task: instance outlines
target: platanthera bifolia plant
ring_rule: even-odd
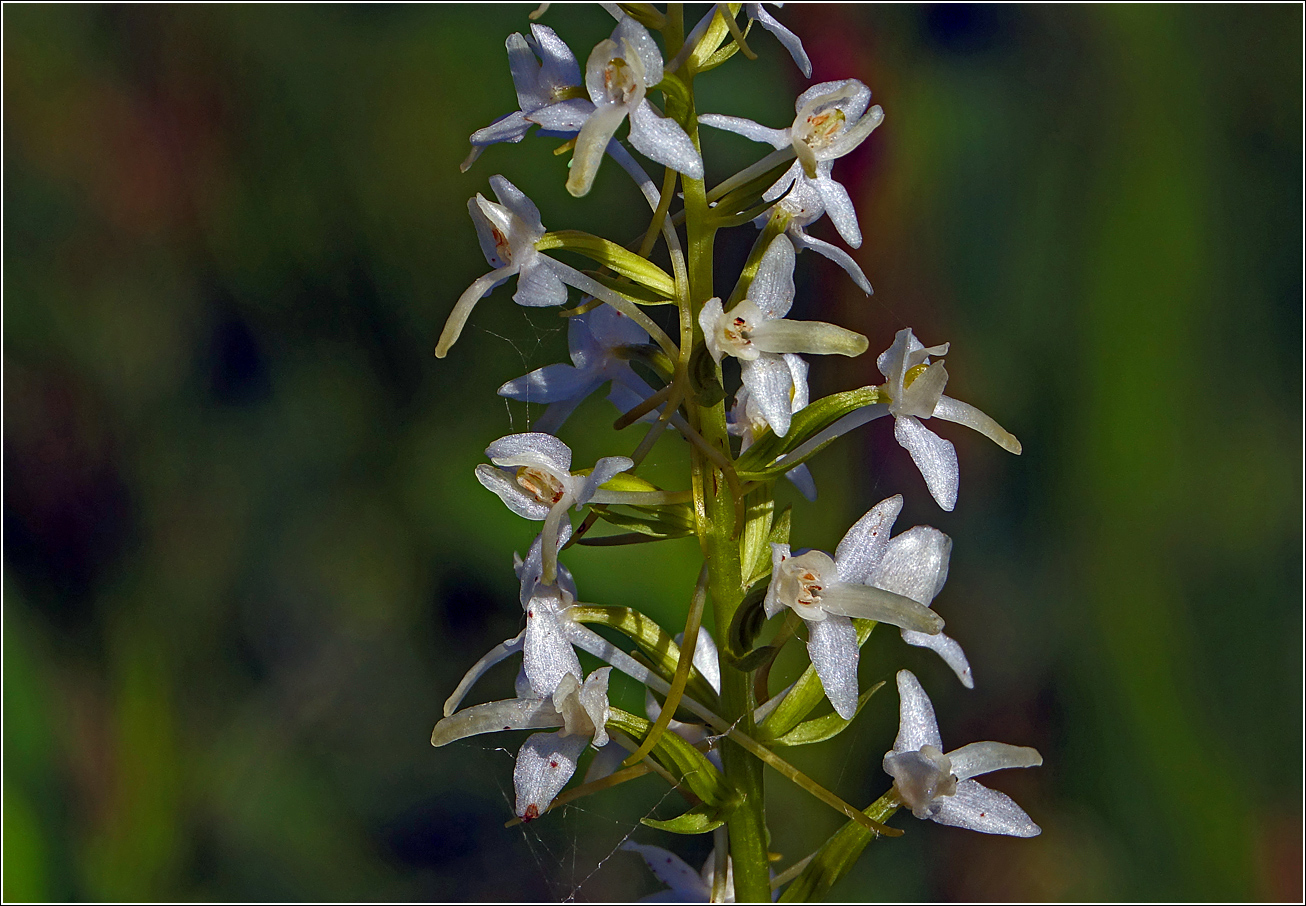
[[[966,655],[932,605],[946,583],[952,538],[927,525],[892,533],[904,498],[884,499],[852,525],[833,553],[792,547],[790,509],[776,510],[775,482],[787,478],[811,501],[817,489],[805,463],[846,432],[886,415],[937,504],[950,512],[958,499],[959,471],[954,446],[926,425],[930,419],[963,424],[1017,454],[1020,443],[981,410],[946,395],[948,343],[926,346],[907,328],[876,359],[884,382],[810,400],[807,355],[862,356],[867,338],[830,322],[791,320],[796,254],[810,249],[842,268],[866,295],[872,287],[848,252],[805,231],[823,215],[854,249],[862,239],[852,200],[833,172],[838,159],[869,139],[885,115],[856,78],[814,84],[796,98],[794,121],[780,128],[697,108],[695,85],[737,55],[751,57],[756,24],[779,40],[808,78],[812,70],[800,39],[758,4],[718,4],[686,31],[682,5],[605,4],[616,26],[581,62],[552,29],[537,22],[506,40],[519,108],[473,134],[465,171],[489,144],[523,141],[529,132],[566,141],[556,153],[572,153],[566,187],[576,197],[587,195],[607,157],[632,178],[649,205],[628,245],[577,230],[547,230],[536,204],[501,174],[488,177],[494,201],[479,193],[467,205],[490,269],[461,294],[445,324],[435,355],[447,356],[477,303],[507,281],[517,305],[565,307],[571,362],[548,365],[501,386],[502,397],[547,405],[532,431],[491,441],[475,477],[516,514],[541,526],[524,560],[515,559],[525,628],[477,660],[446,702],[431,741],[437,747],[477,734],[530,730],[515,759],[517,819],[537,821],[562,804],[653,772],[685,798],[683,815],[643,823],[677,834],[714,834],[714,852],[700,872],[662,848],[626,841],[677,896],[718,902],[821,899],[874,838],[903,833],[885,823],[902,807],[918,818],[988,833],[1033,837],[1040,829],[1013,800],[973,779],[987,772],[1042,763],[1036,750],[994,742],[975,742],[945,753],[930,700],[912,672],[897,672],[901,729],[883,759],[889,790],[863,810],[849,804],[784,759],[786,748],[835,741],[880,686],[859,686],[859,652],[878,623],[896,626],[906,644],[935,650],[966,688],[974,684]],[[584,602],[565,562],[571,544],[651,543],[695,536],[704,560],[695,589],[686,588],[684,625],[668,630],[632,607]],[[850,820],[815,852],[780,866],[770,857],[763,775],[769,768]],[[644,431],[633,449],[578,464],[560,434],[578,404],[605,385],[621,414],[614,427]],[[737,133],[774,150],[709,189],[698,136],[703,125]],[[690,452],[683,482],[665,489],[640,476],[641,463],[666,430],[680,433]],[[718,231],[758,229],[748,260],[724,298],[714,285],[713,253]],[[515,698],[461,707],[472,686],[495,664],[521,655]],[[810,665],[790,687],[773,690],[769,670],[782,648],[802,642]],[[613,669],[646,688],[646,717],[612,707],[607,696]],[[582,783],[566,789],[590,747],[597,749]],[[580,271],[551,254],[561,250],[594,262]],[[585,675],[576,648],[609,664]],[[645,171],[646,161],[663,167],[660,186]],[[617,528],[617,534],[590,534],[600,520]],[[623,648],[591,627],[630,640]]]

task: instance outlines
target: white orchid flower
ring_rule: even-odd
[[[506,41],[511,73],[520,108],[472,134],[470,140],[473,147],[468,157],[459,167],[465,173],[488,145],[504,142],[520,143],[532,125],[540,124],[542,134],[560,136],[575,134],[595,107],[584,95],[578,62],[571,51],[550,27],[532,23],[530,38],[514,32]]]
[[[720,298],[709,299],[700,311],[699,322],[709,351],[718,363],[728,354],[741,362],[741,378],[767,423],[777,435],[784,436],[789,429],[796,389],[791,369],[782,356],[787,353],[859,355],[867,349],[867,340],[862,335],[825,322],[790,321],[784,318],[793,304],[795,252],[790,239],[783,235],[775,238],[765,252],[745,298],[729,312],[724,312]]]
[[[612,382],[608,399],[623,412],[628,411],[653,392],[633,370],[628,359],[618,352],[623,347],[649,343],[649,334],[628,317],[610,306],[604,305],[569,319],[569,350],[573,365],[560,363],[548,365],[504,384],[498,390],[498,395],[526,402],[548,404],[548,408],[535,422],[536,431],[555,433],[583,400],[605,383]]]
[[[763,606],[769,618],[788,606],[808,625],[808,654],[834,710],[847,720],[856,714],[858,697],[857,668],[860,652],[851,618],[868,619],[891,624],[915,633],[931,635],[940,633],[944,621],[924,603],[896,589],[914,592],[925,579],[937,583],[937,574],[930,564],[894,563],[894,588],[882,588],[867,581],[881,577],[875,572],[885,559],[892,523],[901,505],[901,498],[892,498],[874,507],[850,529],[838,546],[833,558],[818,549],[795,555],[788,544],[772,544],[772,575]]]
[[[503,176],[495,174],[489,181],[499,203],[491,202],[479,193],[467,203],[484,256],[494,270],[473,282],[458,300],[446,323],[436,348],[436,356],[442,358],[457,339],[477,302],[513,275],[518,275],[518,287],[512,298],[520,305],[534,307],[565,304],[568,290],[556,271],[556,263],[536,249],[535,244],[546,232],[535,204]]]
[[[512,511],[530,520],[542,520],[543,582],[552,585],[556,570],[556,551],[560,524],[565,523],[567,510],[590,503],[599,487],[617,474],[633,467],[633,460],[620,456],[600,458],[589,475],[574,474],[570,471],[572,451],[565,443],[550,434],[532,432],[502,437],[485,449],[493,465],[477,465],[476,475],[481,484],[499,496]]]
[[[797,182],[817,192],[823,207],[843,239],[854,248],[859,247],[862,239],[853,204],[846,189],[831,177],[833,162],[856,148],[883,120],[883,110],[877,105],[868,109],[871,91],[857,79],[819,83],[803,92],[796,101],[796,118],[787,129],[773,129],[744,118],[714,114],[702,114],[698,119],[701,124],[734,132],[752,140],[770,144],[779,151],[790,149],[798,158],[786,173],[764,193],[763,200],[776,201]]]
[[[930,362],[930,356],[943,356],[948,352],[949,343],[925,348],[909,328],[898,332],[891,347],[878,357],[877,366],[887,382],[882,388],[892,399],[881,414],[889,414],[895,417],[895,438],[910,454],[925,480],[932,496],[946,512],[955,508],[959,482],[959,469],[954,445],[922,425],[921,419],[934,417],[964,425],[980,432],[1008,451],[1017,454],[1021,452],[1020,442],[991,418],[973,406],[942,395],[949,376],[942,361]]]
[[[893,779],[897,796],[917,818],[987,833],[1026,837],[1038,836],[1042,829],[1007,795],[983,786],[971,778],[1000,769],[1040,766],[1043,758],[1035,749],[993,742],[973,743],[944,754],[933,706],[914,674],[903,669],[896,674],[900,698],[900,729],[892,750],[884,755],[883,768]]]
[[[573,196],[583,196],[589,192],[610,139],[623,120],[630,119],[629,141],[640,153],[693,179],[703,178],[703,166],[701,156],[681,126],[671,119],[659,115],[646,99],[647,91],[663,79],[663,60],[655,41],[646,28],[631,18],[623,17],[607,40],[598,42],[586,64],[585,85],[595,109],[585,120],[577,137],[567,188]]]
[[[741,437],[741,454],[751,446],[762,432],[769,429],[769,424],[747,386],[741,386],[737,392],[733,406],[727,415],[727,429],[730,433]],[[801,357],[793,354],[783,354],[782,358],[789,370],[792,383],[790,410],[795,414],[809,403],[809,391],[807,379],[808,365]],[[785,473],[785,477],[791,481],[809,501],[815,501],[817,493],[813,478],[806,464],[801,464]]]
[[[701,870],[696,871],[677,855],[663,848],[625,840],[619,848],[639,855],[657,879],[669,888],[644,899],[646,901],[669,902],[710,902],[715,878],[715,851],[710,853]],[[734,888],[732,865],[728,856],[724,903],[736,903]]]
[[[538,733],[529,737],[519,751],[514,771],[516,794],[516,814],[524,820],[531,820],[543,812],[575,773],[579,756],[587,745],[603,746],[609,741],[605,725],[610,713],[607,692],[610,666],[595,671],[581,683],[573,673],[564,674],[552,694],[522,697],[474,706],[445,717],[434,728],[430,742],[438,747],[475,734],[508,730],[562,728],[556,733]]]
[[[811,78],[812,72],[811,63],[798,36],[763,9],[763,3],[744,3],[744,9],[749,19],[757,22],[774,35],[786,49],[806,78]],[[782,8],[784,2],[776,2],[771,5]]]
[[[805,228],[825,214],[825,205],[819,189],[810,180],[800,179],[795,182],[792,189],[776,203],[775,208],[779,208],[789,216],[785,231],[798,251],[810,249],[832,261],[844,270],[861,290],[869,296],[874,290],[858,264],[848,253],[833,244],[807,234]],[[759,229],[764,228],[773,215],[768,211],[755,219],[754,223]]]

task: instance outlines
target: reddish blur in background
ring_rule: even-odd
[[[434,751],[426,737],[463,669],[520,625],[511,558],[533,532],[475,484],[471,471],[489,440],[526,426],[526,411],[493,395],[499,383],[564,356],[565,333],[554,312],[517,308],[502,289],[481,304],[448,360],[430,354],[452,300],[485,269],[464,204],[501,172],[536,199],[548,224],[626,239],[643,229],[642,202],[610,163],[586,200],[564,194],[565,162],[543,138],[493,148],[461,175],[468,134],[515,107],[503,46],[531,7],[5,6],[4,15],[4,896],[8,900],[626,899],[658,888],[636,857],[612,850],[627,834],[703,859],[709,842],[640,828],[637,818],[675,805],[648,779],[521,828],[508,829],[512,737],[486,737]],[[861,78],[886,110],[885,124],[835,171],[854,193],[866,242],[855,254],[878,291],[867,301],[823,258],[801,257],[799,312],[866,332],[875,352],[908,325],[928,344],[951,341],[949,393],[984,408],[1024,441],[1019,459],[958,428],[963,478],[957,512],[941,513],[883,422],[860,429],[814,464],[822,500],[794,509],[795,543],[830,550],[855,517],[892,492],[908,495],[901,526],[930,522],[955,538],[950,582],[936,604],[973,659],[978,689],[963,691],[933,656],[877,634],[864,657],[864,682],[910,666],[931,690],[949,746],[987,738],[1039,747],[1044,768],[994,777],[1045,829],[1034,841],[987,837],[898,817],[906,837],[876,842],[832,896],[849,900],[1301,899],[1301,386],[1302,10],[1296,6],[838,7],[791,4],[777,15],[803,37],[818,79]],[[694,543],[576,551],[570,563],[588,600],[641,606],[674,628],[698,570]],[[740,57],[700,80],[700,108],[786,126],[804,81],[772,36],[754,29],[755,63]],[[878,764],[896,729],[896,699],[881,692],[845,736],[793,759],[852,802],[867,803],[889,785]],[[772,777],[773,848],[789,862],[814,848],[841,819]],[[563,431],[581,462],[634,448],[636,431],[613,437],[608,403],[592,399]],[[556,5],[545,17],[582,59],[612,25],[600,10]],[[704,134],[709,181],[718,181],[767,150],[733,135]],[[879,380],[871,356],[812,366],[814,395]],[[721,239],[720,261],[740,261],[756,233],[746,226]],[[652,464],[671,471],[684,450],[664,441]],[[506,666],[479,694],[509,694]]]

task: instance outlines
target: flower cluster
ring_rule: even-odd
[[[436,356],[448,356],[479,301],[513,277],[517,305],[564,309],[570,361],[545,365],[499,387],[500,396],[543,407],[532,430],[490,442],[474,476],[535,532],[524,558],[514,555],[524,627],[476,661],[446,702],[431,742],[439,747],[477,734],[530,730],[515,759],[516,815],[526,822],[571,799],[651,772],[671,781],[687,800],[683,815],[644,822],[674,833],[713,833],[715,852],[699,872],[659,846],[628,842],[675,895],[701,900],[768,899],[782,885],[816,896],[852,864],[818,852],[776,875],[770,869],[756,760],[769,766],[874,835],[900,833],[882,823],[902,806],[924,820],[991,833],[1031,837],[1039,829],[1013,801],[971,779],[992,770],[1041,764],[1035,750],[985,741],[944,753],[931,702],[912,673],[898,671],[901,731],[882,763],[893,784],[872,808],[855,809],[781,757],[784,747],[825,741],[847,729],[876,688],[859,679],[862,646],[876,622],[897,627],[906,644],[933,650],[967,689],[975,685],[969,661],[934,607],[947,579],[952,540],[938,529],[919,525],[893,535],[904,497],[894,495],[870,508],[830,553],[791,547],[789,512],[776,507],[775,481],[784,475],[813,501],[817,491],[805,461],[852,429],[885,415],[943,511],[957,504],[958,466],[954,446],[924,425],[928,418],[961,423],[1017,454],[1021,444],[982,411],[945,395],[947,343],[927,347],[907,328],[875,360],[884,383],[812,400],[808,355],[862,356],[869,348],[867,337],[832,323],[792,319],[798,252],[810,248],[839,266],[869,295],[871,286],[850,252],[806,232],[823,215],[853,250],[863,242],[851,194],[835,177],[835,164],[865,142],[885,118],[866,85],[852,78],[815,84],[797,96],[793,123],[779,129],[725,114],[695,112],[695,81],[737,54],[754,57],[745,39],[754,23],[777,38],[807,78],[812,67],[800,39],[758,4],[718,4],[687,30],[680,5],[608,4],[616,26],[580,63],[557,33],[538,22],[506,41],[518,108],[473,134],[464,172],[493,144],[522,142],[530,132],[569,140],[558,151],[572,153],[565,188],[576,197],[591,192],[605,156],[632,177],[649,210],[642,236],[628,246],[576,230],[548,231],[535,204],[502,174],[489,177],[495,202],[478,193],[467,205],[489,270],[458,297],[438,342]],[[623,602],[583,603],[565,559],[571,545],[647,543],[696,536],[705,561],[677,636]],[[591,394],[607,385],[620,430],[642,425],[639,442],[580,469],[557,433]],[[728,130],[772,147],[772,152],[709,189],[698,139],[699,126]],[[716,232],[751,224],[762,232],[732,289],[718,294],[711,255]],[[679,434],[690,454],[681,489],[659,487],[640,474],[644,458],[667,430]],[[521,655],[513,698],[461,707],[473,687],[497,665]],[[795,682],[773,693],[770,666],[790,642],[805,642],[807,668]],[[644,717],[623,711],[608,700],[612,682],[639,684],[645,697]],[[552,252],[567,251],[593,262],[587,270],[564,264]],[[664,171],[660,189],[628,147]],[[591,747],[596,751],[580,784],[565,790]],[[586,674],[578,650],[606,664]],[[662,240],[669,271],[652,254]]]

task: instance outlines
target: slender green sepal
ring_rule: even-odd
[[[854,821],[850,821],[828,839],[780,897],[780,902],[826,901],[828,892],[835,883],[852,869],[865,847],[878,835]],[[882,825],[897,811],[898,801],[891,790],[864,810],[863,814]]]
[[[721,772],[698,750],[674,733],[664,733],[657,741],[651,753],[652,757],[682,785],[703,803],[722,809],[736,800]],[[612,707],[607,725],[641,741],[646,738],[653,726],[649,721]]]
[[[806,461],[826,446],[833,438],[812,447],[795,456],[786,455],[834,424],[838,420],[858,409],[885,401],[878,387],[868,386],[855,390],[834,394],[811,403],[793,415],[789,431],[784,438],[769,432],[765,433],[738,458],[736,468],[741,481],[770,480]],[[786,457],[777,462],[779,456]]]
[[[680,656],[680,646],[654,621],[639,611],[624,606],[603,606],[585,603],[573,605],[567,615],[576,622],[597,624],[613,629],[635,642],[639,649],[646,657],[651,668],[669,682],[674,675]],[[690,695],[713,711],[717,708],[717,694],[696,670],[691,670],[688,686]]]
[[[804,672],[778,705],[757,725],[760,738],[773,740],[782,738],[801,723],[816,705],[826,699],[824,689],[814,667],[809,665]],[[859,647],[865,644],[876,624],[872,621],[854,619],[853,623],[857,634]]]
[[[693,835],[708,833],[725,824],[730,810],[704,804],[695,806],[676,818],[661,820],[642,817],[641,824],[676,834]]]
[[[774,740],[775,745],[792,746],[807,745],[822,742],[838,735],[852,723],[852,719],[843,719],[835,711],[824,716],[802,722],[783,736]],[[881,681],[862,693],[858,701],[856,715],[875,693],[885,684]]]
[[[536,243],[537,251],[565,250],[585,256],[649,289],[661,294],[665,298],[675,299],[675,286],[673,278],[654,263],[607,239],[578,230],[562,230],[545,233]]]

